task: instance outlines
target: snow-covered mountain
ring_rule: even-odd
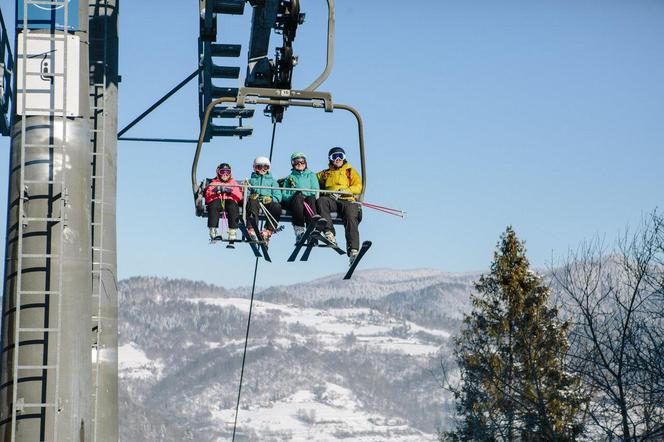
[[[342,280],[343,274],[336,274],[308,282],[295,285],[271,287],[263,291],[262,296],[274,296],[285,293],[297,299],[300,303],[311,304],[335,298],[364,299],[380,299],[390,294],[402,292],[412,292],[437,285],[444,285],[451,286],[457,284],[467,287],[469,283],[480,277],[478,273],[446,273],[433,269],[398,270],[390,269],[373,269],[375,270],[358,271],[351,280]]]
[[[441,359],[449,357],[449,340],[459,327],[461,314],[468,310],[468,298],[478,274],[451,274],[429,269],[412,270],[370,270],[357,273],[352,281],[342,281],[339,274],[291,286],[270,287],[259,291],[254,302],[236,440],[255,441],[340,441],[435,441],[437,429],[448,427],[452,405],[435,378]],[[199,282],[142,277],[120,281],[120,354],[122,441],[227,441],[232,432],[249,303],[247,289],[226,289]]]

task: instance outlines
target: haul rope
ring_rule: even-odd
[[[246,331],[241,370],[239,386],[236,406],[234,423],[232,437],[232,441],[234,442],[235,439],[241,394],[245,364],[246,360],[247,349],[254,298],[257,274],[259,258],[256,256],[255,264],[249,310]],[[272,157],[274,145],[276,128],[276,121],[273,126],[269,158],[270,162],[272,161]]]

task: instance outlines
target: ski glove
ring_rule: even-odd
[[[233,190],[231,187],[222,187],[221,192],[227,194],[231,194]]]
[[[259,198],[259,194],[257,193],[253,193],[250,195],[250,199],[255,200],[257,200]]]
[[[270,204],[272,201],[272,197],[268,196],[264,196],[262,199],[263,204]]]

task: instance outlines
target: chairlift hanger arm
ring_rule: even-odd
[[[256,74],[261,74],[266,77],[267,72],[262,72],[268,66],[260,66],[261,63],[267,65],[268,60],[267,55],[272,27],[279,27],[273,23],[277,20],[278,8],[277,2],[273,1],[250,2],[254,8],[248,56],[250,62],[245,84],[249,86],[257,86],[268,82],[268,78],[260,79]],[[328,10],[326,44],[326,64],[322,73],[308,86],[303,90],[308,91],[314,91],[328,78],[333,68],[335,23],[335,7],[334,0],[326,0]],[[299,0],[291,0],[291,4],[297,3],[295,16],[290,20],[295,20],[294,29],[297,29],[297,25],[303,17],[299,17]],[[272,87],[290,87],[290,78],[287,84],[278,84],[272,83]],[[292,38],[288,38],[291,44],[294,36],[294,30]],[[286,46],[286,36],[283,44]],[[292,71],[292,64],[289,69]],[[254,69],[259,72],[254,73]]]
[[[206,110],[198,141],[191,172],[192,191],[195,200],[199,193],[197,174],[198,163],[211,113],[214,107],[222,103],[236,103],[242,107],[246,101],[247,96],[251,97],[251,104],[260,104],[320,108],[324,108],[329,112],[328,108],[345,110],[351,113],[357,121],[361,166],[362,192],[359,196],[359,201],[363,201],[367,179],[364,146],[364,140],[363,123],[359,112],[351,106],[340,104],[333,104],[329,93],[307,91],[283,90],[266,89],[264,93],[268,96],[267,100],[261,93],[265,90],[254,88],[241,88],[237,97],[222,97],[212,101],[208,106]],[[239,103],[242,96],[242,104]],[[320,101],[324,102],[322,107]]]
[[[327,46],[327,51],[326,66],[324,70],[314,82],[303,90],[307,91],[313,91],[321,85],[328,77],[333,68],[334,48],[335,17],[335,11],[334,0],[327,0],[328,10]]]

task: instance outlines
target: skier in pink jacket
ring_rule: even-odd
[[[238,184],[232,177],[232,173],[231,166],[227,163],[221,163],[216,170],[217,176],[211,180],[205,191],[205,203],[207,207],[208,215],[208,225],[210,238],[214,239],[218,237],[217,229],[219,225],[219,220],[222,212],[227,213],[229,231],[228,232],[228,239],[232,241],[237,239],[236,231],[238,226],[239,212],[239,204],[243,198],[242,191]]]

